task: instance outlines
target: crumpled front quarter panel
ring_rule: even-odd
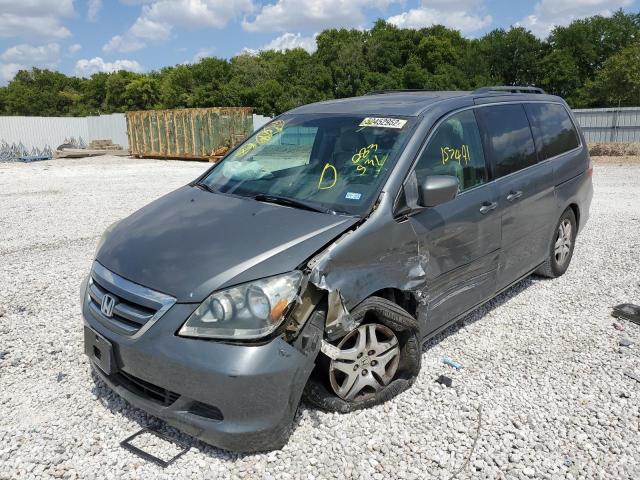
[[[428,256],[419,250],[416,234],[408,221],[397,222],[389,215],[380,215],[368,219],[360,226],[338,238],[335,243],[308,262],[311,269],[310,280],[315,286],[328,292],[327,334],[330,338],[355,327],[351,323],[349,311],[375,292],[387,288],[420,292],[420,287],[425,284]]]

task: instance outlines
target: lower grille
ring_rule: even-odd
[[[163,388],[129,374],[121,370],[115,376],[118,382],[124,387],[136,395],[143,397],[165,406],[171,406],[180,396],[179,394]]]

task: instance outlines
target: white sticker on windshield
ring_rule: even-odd
[[[364,127],[378,127],[387,128],[402,129],[407,122],[407,120],[401,119],[392,118],[372,117],[368,117],[363,119],[359,126]]]
[[[360,200],[362,195],[361,193],[357,192],[347,192],[345,196],[346,199],[349,200]]]

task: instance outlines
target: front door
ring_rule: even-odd
[[[438,206],[425,209],[411,216],[409,220],[418,237],[421,255],[426,257],[426,270],[427,282],[424,293],[427,302],[425,332],[430,333],[494,295],[501,237],[500,217],[495,213],[498,209],[498,199],[495,185],[489,181],[480,134],[473,111],[467,110],[451,115],[441,123],[420,155],[416,168],[416,176],[419,182],[432,175],[452,175],[459,179],[459,192],[456,198]]]

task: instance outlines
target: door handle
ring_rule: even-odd
[[[493,210],[497,208],[498,204],[497,202],[486,202],[484,203],[483,203],[479,210],[481,214],[486,214]]]
[[[522,191],[512,191],[514,190],[510,191],[506,198],[508,201],[512,202],[521,197],[523,193]]]

